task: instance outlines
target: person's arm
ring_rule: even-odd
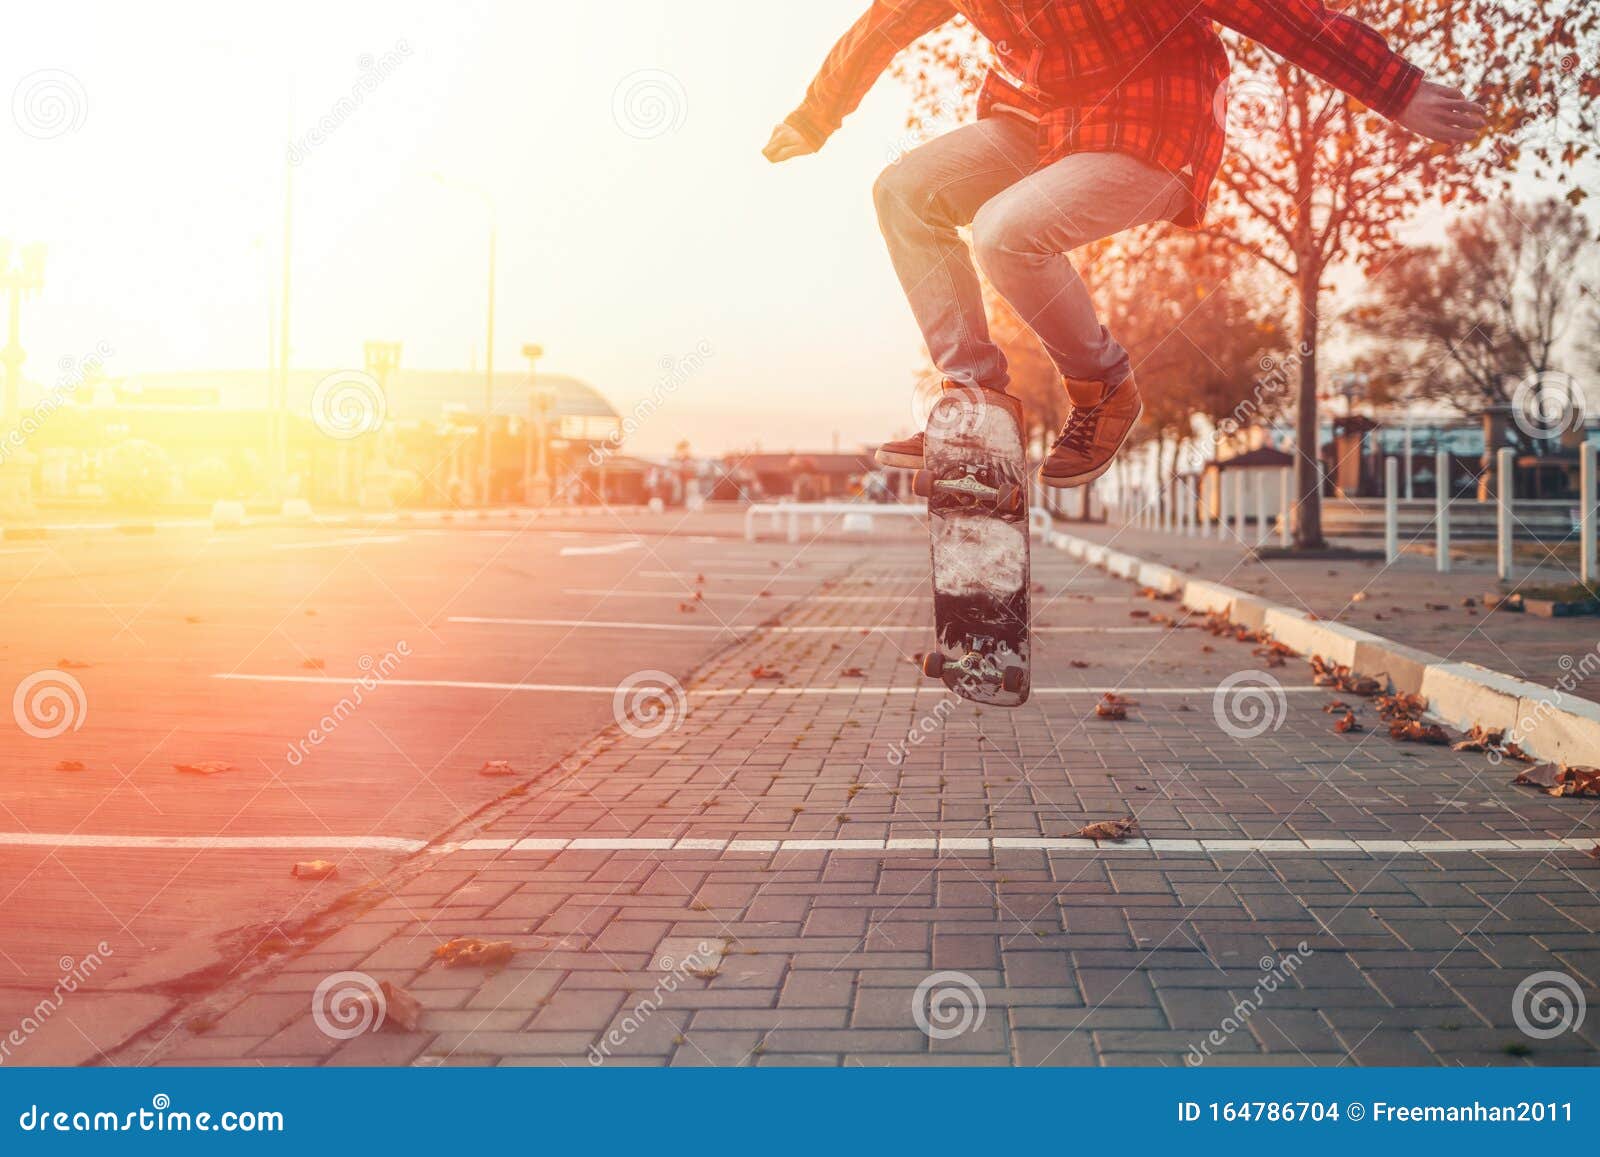
[[[1411,130],[1436,140],[1458,143],[1471,139],[1485,124],[1485,112],[1457,89],[1427,82],[1423,71],[1390,49],[1383,36],[1358,19],[1328,9],[1322,0],[1201,0],[1204,14],[1253,40]]]
[[[870,8],[832,49],[801,105],[780,124],[767,148],[767,155],[774,161],[817,150],[857,106],[896,55],[919,38],[953,18],[957,12],[949,0],[874,0]]]

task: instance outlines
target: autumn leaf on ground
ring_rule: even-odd
[[[1424,723],[1417,720],[1402,720],[1391,723],[1390,732],[1391,737],[1400,741],[1443,746],[1450,742],[1448,735],[1441,727]]]
[[[1348,711],[1335,723],[1334,731],[1341,734],[1361,732],[1363,729],[1357,720],[1353,712]]]
[[[191,763],[178,763],[172,765],[178,773],[207,776],[237,770],[231,763],[219,760],[208,760]]]
[[[92,667],[91,663],[62,658],[57,661],[56,667],[63,670],[82,669],[87,669]]]
[[[1517,762],[1528,763],[1534,763],[1535,759],[1516,743],[1507,741],[1503,744],[1500,750],[1502,755]]]
[[[1151,612],[1143,609],[1136,609],[1129,612],[1129,617],[1133,619],[1147,619],[1151,618]]]
[[[322,670],[326,668],[326,664],[325,660],[318,658],[306,658],[301,665],[303,669]]]
[[[408,991],[389,980],[382,980],[379,987],[385,1003],[385,1014],[384,1025],[395,1025],[406,1032],[414,1032],[418,1029],[423,1009],[420,1001]]]
[[[508,941],[486,941],[472,937],[457,937],[435,948],[433,955],[448,966],[472,966],[495,967],[508,963],[516,954],[516,948]]]
[[[1088,669],[1091,665],[1090,663],[1080,660],[1072,660],[1070,663],[1070,668],[1079,670]]]
[[[1100,841],[1120,842],[1125,839],[1139,835],[1136,819],[1130,816],[1122,819],[1099,821],[1086,825],[1074,834],[1076,838]]]
[[[1453,750],[1460,752],[1486,752],[1498,749],[1504,738],[1504,731],[1500,729],[1490,729],[1480,725],[1473,725],[1466,737],[1453,745]]]
[[[518,773],[510,762],[505,760],[487,760],[480,769],[479,774],[486,777],[504,777],[513,776]]]
[[[296,878],[312,880],[320,880],[332,878],[338,874],[338,867],[334,862],[319,860],[297,862],[292,866],[291,875]]]
[[[56,770],[63,771],[76,772],[86,770],[86,766],[82,761],[69,759],[65,759],[58,762],[55,766]]]
[[[852,678],[860,678],[865,677],[865,673],[862,668],[853,666],[845,669],[841,672],[841,677]]]
[[[1332,714],[1340,712],[1347,712],[1353,710],[1348,703],[1337,700],[1325,705],[1323,709],[1325,713]]]
[[[1122,704],[1103,701],[1097,705],[1095,713],[1098,718],[1111,721],[1122,721],[1127,719],[1127,709]]]
[[[770,668],[763,665],[759,665],[751,670],[751,677],[758,680],[780,680],[784,677],[782,672],[774,668]]]
[[[1370,596],[1366,591],[1359,591],[1352,595],[1350,601],[1353,603],[1359,603],[1367,601]]]

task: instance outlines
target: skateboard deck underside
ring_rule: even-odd
[[[924,456],[929,498],[936,642],[945,664],[940,679],[958,695],[985,704],[1017,707],[1028,700],[1030,675],[1029,606],[1030,549],[1026,477],[1021,432],[1013,415],[1001,405],[976,405],[959,393],[940,401],[930,419]],[[1012,669],[1013,690],[1005,686],[1005,671]]]

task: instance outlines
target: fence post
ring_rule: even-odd
[[[1245,544],[1248,525],[1248,515],[1247,478],[1244,471],[1237,471],[1235,490],[1236,535],[1241,544]]]
[[[1586,440],[1580,447],[1580,472],[1581,582],[1592,587],[1596,582],[1600,564],[1597,560],[1597,498],[1596,487],[1597,447],[1594,442]]]
[[[1281,492],[1280,501],[1279,538],[1281,547],[1287,548],[1292,545],[1293,485],[1293,468],[1285,467],[1281,470],[1280,487]]]
[[[1501,581],[1510,582],[1514,574],[1514,489],[1515,452],[1508,448],[1502,448],[1497,455],[1498,555],[1498,573]]]
[[[1385,524],[1385,553],[1387,563],[1392,564],[1398,560],[1400,552],[1399,541],[1399,513],[1398,506],[1399,462],[1393,455],[1385,459],[1385,500],[1384,504]]]
[[[1265,472],[1256,470],[1254,482],[1256,515],[1257,523],[1253,541],[1258,546],[1265,542],[1270,533],[1268,518],[1267,479]]]
[[[1436,478],[1435,526],[1436,548],[1436,569],[1438,573],[1451,573],[1450,547],[1451,538],[1450,511],[1452,484],[1452,458],[1448,450],[1439,450],[1436,454],[1435,474]]]

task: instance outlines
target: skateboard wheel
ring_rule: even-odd
[[[1002,689],[1006,692],[1012,694],[1018,693],[1022,690],[1024,675],[1023,668],[1013,666],[1006,669],[1002,676]]]
[[[923,672],[927,677],[937,679],[942,677],[945,665],[945,656],[940,652],[932,652],[924,655],[922,665]]]
[[[912,488],[915,495],[924,498],[931,498],[933,479],[931,474],[925,470],[919,470],[914,475]]]

